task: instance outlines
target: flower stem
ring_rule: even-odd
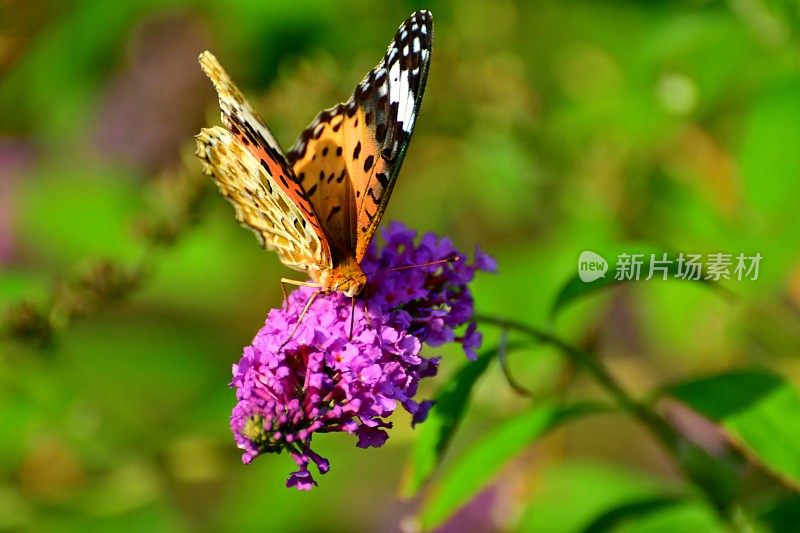
[[[598,359],[588,353],[565,342],[551,334],[514,320],[482,315],[476,315],[474,320],[524,334],[538,342],[556,347],[574,363],[585,370],[615,400],[619,407],[640,422],[656,439],[669,454],[673,456],[689,479],[701,490],[712,505],[725,520],[732,522],[733,516],[731,481],[733,474],[730,466],[714,459],[706,451],[684,437],[648,404],[638,400],[626,391]]]

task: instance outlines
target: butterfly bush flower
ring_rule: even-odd
[[[448,342],[459,342],[470,359],[474,359],[482,339],[472,319],[474,302],[468,286],[477,271],[495,271],[495,260],[477,249],[471,262],[446,239],[427,234],[417,241],[415,232],[397,222],[382,231],[385,243],[380,250],[374,242],[361,264],[370,280],[353,308],[351,298],[336,292],[316,298],[288,343],[287,336],[294,328],[314,289],[304,286],[292,292],[283,308],[270,310],[265,324],[232,369],[238,402],[231,415],[231,427],[246,464],[262,453],[287,451],[299,469],[287,480],[287,486],[309,491],[316,483],[308,467],[312,462],[323,475],[330,469],[329,462],[312,450],[312,438],[315,433],[342,431],[356,435],[358,448],[379,447],[388,439],[389,417],[399,405],[412,415],[412,425],[424,421],[433,402],[414,400],[420,379],[437,374],[439,358],[422,356],[422,344],[436,347]],[[417,266],[448,258],[449,262]]]

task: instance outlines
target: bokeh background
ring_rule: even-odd
[[[232,209],[199,172],[192,137],[201,126],[219,122],[215,94],[196,63],[199,51],[212,49],[286,147],[320,110],[348,97],[356,83],[377,62],[398,25],[413,9],[431,9],[436,28],[432,67],[422,112],[386,217],[449,236],[465,250],[478,243],[500,261],[498,275],[481,275],[474,285],[478,312],[550,327],[568,341],[593,348],[635,395],[692,375],[755,364],[800,381],[800,215],[800,4],[786,0],[675,1],[527,1],[433,0],[428,2],[189,0],[107,2],[0,0],[0,295],[7,335],[0,346],[0,529],[360,531],[410,530],[419,501],[401,502],[396,494],[415,434],[405,413],[396,416],[391,440],[381,449],[359,450],[350,436],[324,435],[317,444],[333,468],[309,494],[282,487],[292,464],[286,456],[263,457],[243,467],[227,426],[235,394],[227,387],[231,367],[280,297],[278,278],[292,274],[234,222]],[[528,451],[443,529],[578,531],[609,496],[654,484],[685,485],[673,463],[637,424],[611,413],[558,430]],[[665,251],[762,253],[759,281],[727,282],[728,296],[698,284],[675,282],[634,283],[604,291],[573,305],[552,322],[548,311],[584,249],[612,255],[639,245]],[[539,398],[595,396],[599,392],[552,349],[534,348],[508,356],[513,375]],[[494,366],[481,381],[449,457],[531,400],[516,394]],[[444,347],[443,371],[423,391],[430,397],[464,361],[461,351]],[[722,527],[702,505],[681,510],[697,531]],[[688,423],[714,446],[720,436],[689,416]],[[773,486],[756,470],[750,487]],[[486,328],[486,346],[496,345],[498,335]]]

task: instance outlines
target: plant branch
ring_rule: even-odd
[[[493,325],[527,335],[536,341],[557,348],[575,364],[586,372],[615,400],[619,407],[640,422],[656,439],[669,454],[673,456],[691,481],[700,488],[709,501],[724,519],[732,523],[734,510],[730,491],[726,491],[721,487],[728,486],[731,475],[730,467],[714,459],[704,450],[684,437],[648,404],[640,401],[627,392],[598,359],[586,352],[565,342],[551,334],[514,320],[481,315],[474,317],[479,322]]]
[[[177,173],[166,173],[153,180],[147,193],[148,207],[135,223],[136,234],[145,242],[145,249],[140,259],[128,266],[108,259],[96,259],[64,281],[55,283],[45,302],[38,305],[27,299],[10,305],[0,317],[0,336],[4,335],[17,340],[30,342],[41,347],[48,345],[59,331],[63,330],[80,318],[96,313],[127,298],[143,285],[150,270],[149,266],[158,249],[172,246],[197,223],[202,199],[207,179],[199,172],[184,170]]]

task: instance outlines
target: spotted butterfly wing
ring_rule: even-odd
[[[384,213],[399,172],[419,111],[429,69],[433,30],[432,16],[427,10],[414,13],[400,26],[383,59],[356,88],[350,100],[320,113],[301,135],[287,155],[299,183],[307,194],[328,237],[334,264],[351,258],[360,263]]]
[[[205,52],[200,56],[201,66],[213,83],[218,93],[224,127],[203,128],[197,138],[197,155],[204,160],[203,170],[214,179],[223,195],[234,205],[237,220],[255,233],[261,245],[269,249],[275,249],[284,264],[297,270],[308,271],[316,278],[320,272],[330,271],[332,266],[329,246],[310,200],[296,179],[273,135],[254,112],[212,54]]]
[[[351,296],[358,294],[366,282],[360,263],[383,215],[403,159],[418,114],[429,66],[433,27],[430,12],[421,11],[413,14],[401,25],[384,58],[357,87],[350,100],[320,114],[304,132],[286,158],[268,129],[254,112],[213,56],[207,52],[201,55],[200,62],[218,92],[224,127],[204,128],[198,136],[198,154],[204,161],[204,171],[215,179],[223,195],[234,205],[237,219],[256,234],[263,246],[277,250],[282,261],[292,268],[307,271],[323,292],[340,291]]]

